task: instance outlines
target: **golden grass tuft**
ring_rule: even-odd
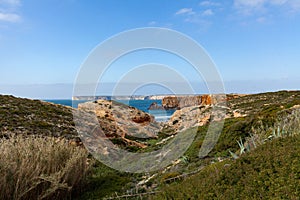
[[[87,158],[88,154],[85,149],[69,145],[65,140],[57,140],[57,138],[49,137],[25,136],[13,136],[8,139],[0,140],[0,199],[6,200],[9,199],[13,200],[26,199],[70,199],[71,195],[72,189],[78,187],[87,171]]]

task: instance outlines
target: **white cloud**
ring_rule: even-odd
[[[214,15],[214,12],[210,9],[208,9],[202,12],[203,17],[204,16],[210,16]]]
[[[255,20],[260,23],[264,23],[268,20],[264,17],[260,17]]]
[[[0,0],[0,5],[3,4],[1,5],[5,4],[4,5],[16,6],[20,6],[21,5],[21,1],[19,0]]]
[[[234,6],[237,10],[240,13],[246,15],[250,15],[254,13],[259,11],[260,13],[264,8],[264,6],[267,0],[235,0],[234,2]]]
[[[0,13],[0,21],[12,22],[16,22],[20,21],[21,17],[19,15],[11,13]]]
[[[184,22],[185,22],[197,25],[199,27],[201,27],[201,31],[205,30],[210,27],[212,23],[209,17],[210,16],[214,15],[213,9],[211,9],[208,7],[206,8],[202,8],[198,10],[194,10],[193,8],[183,8],[179,10],[174,14],[183,16]],[[210,1],[204,1],[207,2],[202,4],[208,5],[212,5]]]
[[[300,0],[291,0],[289,1],[290,7],[292,12],[299,12],[300,10]]]
[[[249,7],[251,8],[255,7],[259,7],[263,5],[266,1],[267,1],[269,0],[235,0],[234,3],[236,7]]]
[[[158,23],[156,21],[152,21],[147,24],[150,26],[154,26]]]
[[[179,10],[174,14],[177,15],[191,15],[195,14],[195,13],[192,8],[183,8]]]
[[[0,23],[1,21],[8,22],[17,22],[21,20],[21,17],[18,13],[17,15],[17,11],[21,4],[21,1],[19,0],[0,0]]]
[[[298,12],[300,11],[300,0],[234,0],[234,6],[238,11],[240,13],[244,14],[249,15],[257,13],[263,13],[263,12],[267,13],[270,9],[270,7],[275,7],[279,9],[285,9],[289,11]]]
[[[201,6],[220,6],[221,4],[216,2],[208,1],[202,1],[198,4]]]

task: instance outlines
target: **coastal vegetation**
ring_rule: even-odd
[[[279,126],[282,125],[283,129],[278,129],[274,127],[271,135],[263,141],[256,139],[257,148],[254,148],[246,153],[241,154],[239,158],[231,159],[227,159],[221,162],[213,163],[206,167],[198,173],[181,181],[176,182],[169,185],[165,185],[161,188],[161,192],[156,196],[151,199],[298,199],[300,192],[300,161],[299,157],[300,153],[300,110],[292,112],[287,118],[288,119],[285,123],[279,122]],[[270,134],[264,131],[261,134]]]
[[[193,142],[183,156],[174,161],[167,167],[159,171],[141,174],[134,174],[122,172],[112,169],[93,159],[79,143],[73,143],[78,140],[72,116],[72,108],[26,99],[17,98],[10,96],[0,96],[0,149],[1,153],[0,162],[0,199],[119,199],[123,197],[129,199],[236,199],[240,198],[249,199],[297,199],[300,195],[300,110],[300,91],[281,91],[250,95],[245,95],[227,100],[227,112],[222,134],[211,152],[204,159],[199,159],[199,150],[204,140],[209,124],[209,120],[201,126],[189,127],[185,130],[188,135],[189,130],[196,133]],[[110,139],[116,144],[132,152],[148,152],[159,149],[172,140],[176,133],[174,128],[179,122],[170,121],[168,126],[163,125],[156,137],[146,138],[140,138],[127,134],[121,140],[117,137]],[[123,142],[124,138],[144,145],[142,149],[137,146],[128,146]],[[122,105],[122,112],[127,108]],[[197,109],[193,106],[190,110]],[[112,115],[108,113],[111,120]]]
[[[88,153],[84,149],[68,145],[67,140],[59,140],[53,137],[26,136],[18,135],[13,135],[8,139],[4,139],[0,140],[0,150],[1,154],[0,159],[0,199],[66,199],[70,198],[72,193],[76,193],[80,189],[88,169]]]

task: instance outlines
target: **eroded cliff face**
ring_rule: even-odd
[[[172,134],[175,134],[179,132],[183,131],[192,127],[203,126],[213,121],[219,121],[223,119],[231,118],[244,117],[247,115],[240,110],[239,109],[233,110],[229,107],[221,104],[216,104],[218,105],[205,105],[191,106],[180,109],[175,111],[173,115],[171,116],[170,120],[165,123],[164,129],[167,130],[171,131],[172,129]]]
[[[172,134],[177,134],[175,133],[180,132],[192,127],[206,125],[210,120],[211,115],[210,110],[211,110],[211,106],[205,105],[207,106],[192,106],[183,108],[175,111],[168,122],[167,121],[164,127],[164,128],[168,130],[172,130]]]
[[[164,97],[162,100],[162,104],[163,108],[168,109],[177,109],[179,105],[179,97],[172,97],[168,96],[170,97]]]
[[[215,103],[216,101],[217,100],[213,99],[211,95],[199,95],[195,96],[182,96],[178,97],[174,96],[169,96],[162,99],[162,104],[163,108],[168,109],[181,109],[187,107],[202,105],[211,105]]]
[[[215,104],[224,102],[241,97],[246,95],[235,94],[221,95],[216,94],[218,95],[206,95],[186,96],[167,96],[162,99],[162,108],[167,110],[170,109],[181,109],[187,107],[195,106],[199,106],[214,105]]]
[[[156,138],[158,132],[160,128],[160,124],[155,121],[153,116],[149,114],[139,110],[133,107],[113,101],[101,100],[79,104],[78,109],[86,112],[95,113],[101,128],[104,133],[109,139],[118,138],[126,145],[131,146],[135,146],[145,148],[146,146],[145,144],[139,143],[132,140],[128,139],[128,137],[145,138]]]

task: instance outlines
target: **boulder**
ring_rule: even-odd
[[[132,117],[132,121],[136,123],[142,124],[146,124],[152,122],[153,122],[153,116],[150,116],[149,114],[142,112],[140,112],[136,114]]]
[[[209,121],[211,117],[211,106],[207,105],[205,106],[192,106],[183,108],[174,112],[170,119],[167,123],[166,128],[174,130],[174,133],[183,131],[189,128],[197,126],[201,126],[206,125]]]
[[[153,102],[153,104],[152,102],[148,108],[148,110],[164,110],[164,107],[163,106],[158,104],[157,102]]]

